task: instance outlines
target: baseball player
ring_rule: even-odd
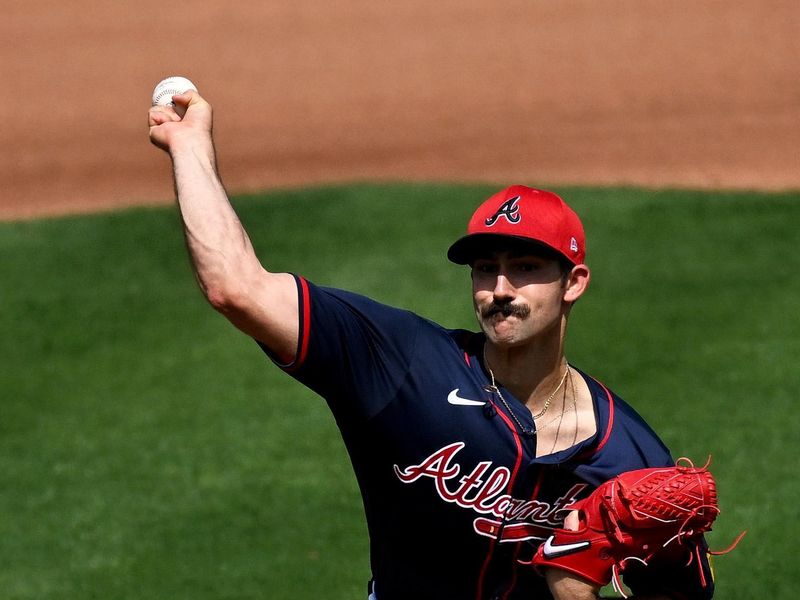
[[[532,566],[535,551],[563,525],[569,506],[614,476],[635,469],[673,465],[668,449],[632,408],[600,382],[567,361],[563,349],[570,310],[589,285],[583,226],[576,214],[555,194],[522,186],[508,187],[480,205],[468,225],[467,234],[450,247],[447,258],[470,268],[474,308],[480,332],[447,329],[410,312],[390,307],[353,293],[317,286],[300,275],[268,272],[260,263],[245,231],[229,203],[216,168],[210,106],[198,93],[188,92],[173,99],[185,112],[183,119],[170,107],[153,107],[149,113],[150,141],[170,154],[188,249],[200,287],[211,304],[243,332],[255,339],[274,363],[327,400],[350,455],[361,492],[371,541],[369,597],[374,600],[446,600],[596,598],[600,585],[568,570]],[[710,598],[714,592],[705,552],[697,565],[683,559],[658,567],[627,568],[626,583],[637,594],[649,598]]]

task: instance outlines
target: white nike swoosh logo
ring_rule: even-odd
[[[487,402],[464,398],[458,395],[459,387],[451,391],[448,395],[447,400],[451,405],[464,406],[483,406]]]
[[[545,542],[543,548],[543,553],[545,558],[552,559],[588,548],[591,544],[588,540],[574,543],[553,545],[554,536],[550,536]]]

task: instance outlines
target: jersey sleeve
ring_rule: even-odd
[[[283,370],[326,399],[341,425],[343,419],[368,419],[376,414],[393,399],[405,378],[413,355],[418,333],[424,320],[411,312],[387,306],[358,294],[314,285],[301,277],[295,275],[298,291],[299,335],[296,355],[291,362],[283,364],[272,357]]]

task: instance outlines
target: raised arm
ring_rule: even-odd
[[[171,106],[153,106],[148,113],[151,142],[169,154],[172,161],[175,188],[191,262],[202,292],[214,308],[224,315],[239,329],[265,344],[279,358],[288,362],[295,354],[298,336],[297,294],[293,276],[283,273],[270,273],[259,262],[249,238],[229,201],[218,172],[212,134],[212,107],[197,93],[191,91],[172,98],[179,108],[186,109],[182,119]]]

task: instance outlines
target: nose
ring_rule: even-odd
[[[515,297],[515,289],[514,287],[506,275],[502,273],[498,273],[493,291],[494,301],[507,301]]]

